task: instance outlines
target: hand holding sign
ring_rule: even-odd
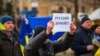
[[[53,19],[52,19],[54,23],[54,26],[53,31],[56,32],[69,32],[70,30],[71,18],[71,14],[63,13],[54,13],[53,15]]]
[[[46,34],[49,35],[52,31],[54,24],[54,22],[53,21],[49,21],[47,24]]]
[[[73,35],[76,31],[77,28],[75,24],[72,22],[70,26],[70,30],[69,34]]]

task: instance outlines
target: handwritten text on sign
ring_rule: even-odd
[[[71,14],[63,13],[54,13],[53,15],[53,19],[52,19],[54,22],[54,26],[53,31],[56,32],[69,32],[70,30],[71,17]]]

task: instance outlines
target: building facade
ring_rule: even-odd
[[[72,13],[74,16],[75,12],[75,1],[77,1],[78,12],[85,12],[87,14],[91,13],[92,11],[99,7],[100,7],[100,1],[98,0],[17,0],[17,4],[16,2],[17,8],[20,8],[18,9],[23,10],[24,7],[27,7],[29,11],[30,9],[31,11],[31,3],[34,2],[38,2],[39,4],[39,6],[37,7],[39,11],[39,14],[37,15],[42,16],[44,16],[51,15],[49,14],[53,12],[51,11],[57,11],[59,7],[63,7],[63,12],[67,13],[65,12]]]

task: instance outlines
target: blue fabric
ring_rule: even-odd
[[[36,11],[29,11],[26,13],[26,17],[36,17],[38,12]]]
[[[23,45],[26,45],[25,36],[29,34],[31,31],[28,24],[27,26],[24,21],[24,19],[22,19],[20,29],[19,35],[20,39],[20,43]]]
[[[25,45],[26,44],[25,39],[26,34],[27,35],[31,35],[29,34],[33,31],[32,30],[36,29],[34,28],[40,25],[46,27],[47,27],[47,22],[50,20],[52,20],[52,17],[48,17],[50,16],[46,17],[27,17],[27,18],[29,22],[29,23],[30,24],[26,25],[23,18],[21,24],[20,32],[19,37],[20,35],[20,40],[21,44]],[[53,35],[53,33],[50,38],[51,42],[52,41],[56,40],[64,34],[64,32],[58,32]]]
[[[98,44],[100,41],[100,36],[99,36],[95,34],[94,34],[93,38],[94,36],[94,38],[97,42]]]

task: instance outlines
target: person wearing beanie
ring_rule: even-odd
[[[0,18],[0,22],[4,27],[5,29],[4,30],[0,30],[0,56],[21,56],[20,44],[18,38],[18,33],[17,33],[14,31],[15,27],[13,18],[10,16],[3,16]]]
[[[80,26],[76,32],[75,38],[72,44],[71,49],[75,52],[75,56],[91,56],[92,54],[93,47],[92,42],[91,32],[90,29],[92,25],[91,22],[91,20],[86,16],[87,17],[83,17],[80,22]]]
[[[82,18],[80,23],[82,24],[86,21],[90,20],[87,16]]]
[[[5,16],[1,17],[1,18],[0,22],[3,24],[8,21],[10,21],[14,22],[13,18],[10,16]]]
[[[42,26],[35,27],[37,28],[34,30],[34,36],[31,37],[29,44],[28,43],[25,47],[25,54],[24,52],[25,56],[55,56],[56,53],[64,51],[68,49],[72,43],[72,41],[73,41],[76,29],[75,25],[73,24],[71,24],[71,29],[70,27],[71,31],[69,32],[68,33],[65,38],[66,39],[64,39],[60,41],[52,41],[54,42],[48,41],[48,40],[52,31],[54,24],[52,21],[49,21],[47,25],[47,28],[46,28]]]
[[[91,31],[94,33],[92,34],[93,40],[92,40],[94,47],[93,52],[93,56],[100,56],[100,25],[99,24],[95,24],[91,27]]]

